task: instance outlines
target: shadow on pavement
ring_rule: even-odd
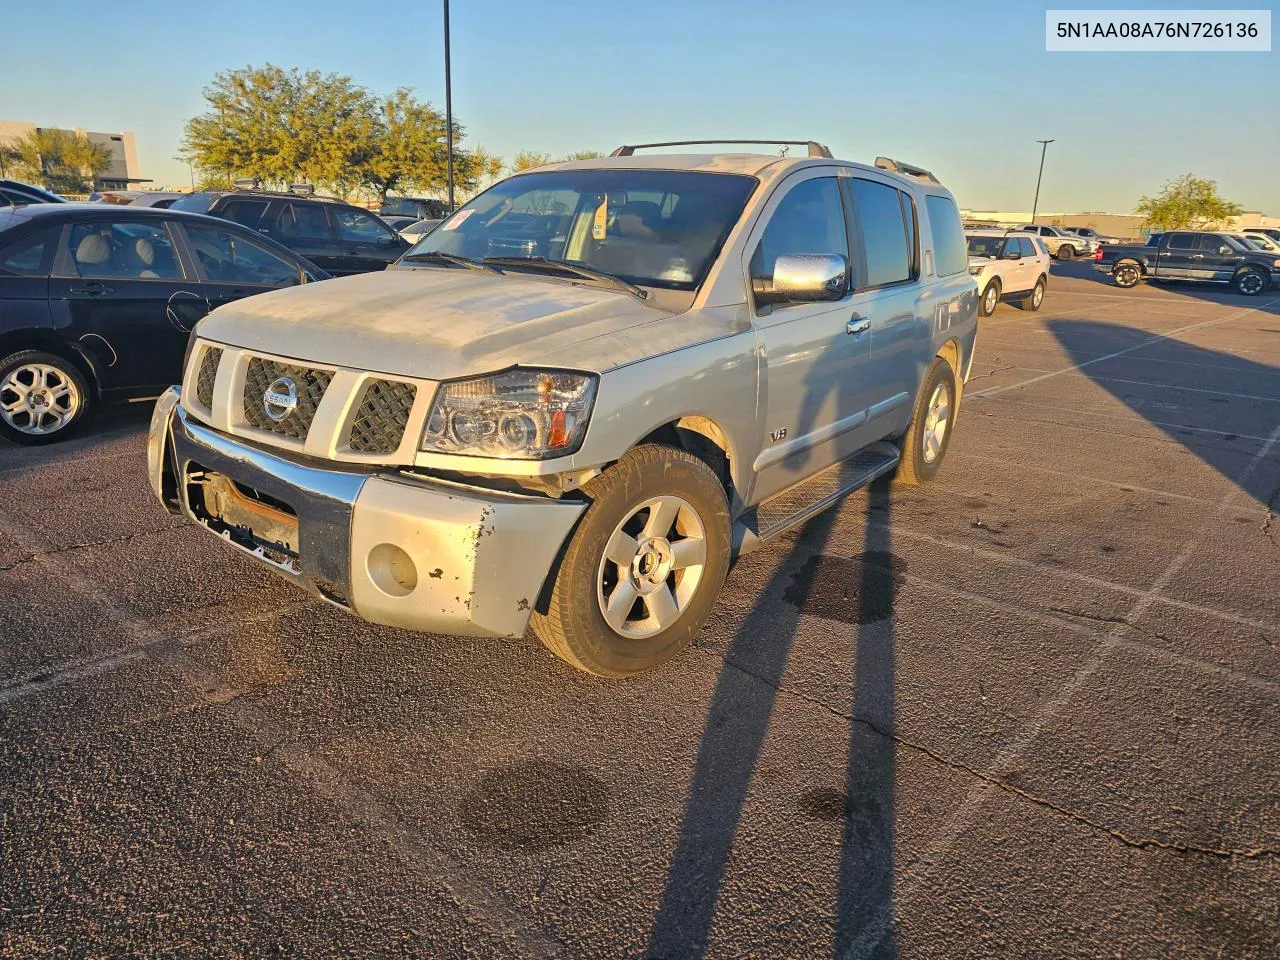
[[[807,555],[802,564],[786,563],[778,570],[732,641],[708,713],[679,834],[648,945],[649,958],[698,958],[706,956],[717,904],[748,793],[802,614],[848,624],[849,658],[854,670],[848,762],[845,770],[832,778],[832,785],[811,790],[797,800],[800,810],[813,819],[843,822],[837,889],[831,892],[836,911],[833,956],[843,957],[856,947],[861,956],[897,957],[893,928],[894,820],[894,642],[892,617],[898,580],[897,563],[890,551],[890,502],[887,479],[871,487],[863,555],[850,559],[825,554],[837,520],[833,509],[809,521],[795,543],[795,553]]]
[[[1255,470],[1248,465],[1280,424],[1280,368],[1174,339],[1154,340],[1150,331],[1115,324],[1073,319],[1047,320],[1047,327],[1085,376],[1223,475],[1261,505],[1274,509],[1279,493],[1275,471]],[[1143,397],[1144,391],[1167,391],[1181,388],[1189,398],[1181,412],[1170,411],[1167,401]],[[1148,357],[1138,356],[1138,351],[1113,359],[1097,359],[1097,345],[1101,337],[1109,352],[1126,350],[1150,342]],[[1280,319],[1262,313],[1258,333],[1273,338],[1280,349]],[[1152,361],[1158,360],[1161,374],[1151,377],[1149,365],[1133,371],[1124,366]]]

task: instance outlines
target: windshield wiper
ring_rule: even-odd
[[[492,267],[488,266],[484,263],[469,258],[437,251],[431,251],[417,254],[407,254],[400,259],[404,262],[429,262],[442,263],[489,272],[498,272]]]
[[[588,279],[612,285],[642,299],[647,299],[648,295],[643,289],[615,275],[576,264],[563,261],[551,260],[541,256],[527,257],[486,257],[480,262],[485,265],[513,267],[533,266],[533,267],[570,273]]]

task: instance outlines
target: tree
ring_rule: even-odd
[[[1154,197],[1142,196],[1135,212],[1145,217],[1153,230],[1206,229],[1220,224],[1239,215],[1243,209],[1240,204],[1223,199],[1218,193],[1216,182],[1196,177],[1189,173],[1165,184],[1160,194]]]
[[[569,154],[563,159],[568,160],[583,160],[600,158],[604,156],[601,152],[593,150],[584,150]]]
[[[438,192],[447,188],[447,130],[444,116],[429,104],[417,101],[409,88],[399,88],[379,104],[379,114],[367,155],[361,167],[363,183],[383,202],[389,191]],[[455,149],[455,178],[466,180],[471,173],[471,164]],[[454,122],[454,143],[462,138],[461,127]]]
[[[112,160],[111,151],[105,146],[94,143],[83,135],[61,130],[36,128],[8,143],[4,148],[6,152],[5,167],[20,179],[43,185],[55,193],[82,194],[91,192],[96,178],[110,167]]]
[[[518,172],[554,162],[553,158],[548,154],[530,151],[522,151],[516,154],[511,166],[512,172]]]

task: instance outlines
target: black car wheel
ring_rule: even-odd
[[[1267,279],[1261,272],[1251,269],[1245,269],[1236,274],[1234,284],[1239,293],[1245,296],[1256,296],[1262,293],[1267,287]]]
[[[1075,257],[1076,251],[1074,247],[1070,244],[1064,244],[1059,248],[1058,257],[1060,260],[1069,261]]]
[[[0,433],[18,443],[30,445],[52,443],[66,438],[83,419],[89,407],[91,395],[86,380],[76,366],[60,356],[37,350],[22,350],[5,357],[0,363]]]
[[[1113,279],[1117,287],[1126,288],[1133,288],[1140,282],[1142,274],[1137,264],[1131,261],[1125,261],[1115,266],[1113,270]]]
[[[980,316],[989,316],[994,312],[1000,302],[1001,294],[1001,286],[999,280],[993,278],[988,284],[980,301]]]

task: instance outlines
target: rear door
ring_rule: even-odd
[[[752,500],[757,502],[830,465],[867,442],[867,411],[874,391],[868,373],[871,351],[871,326],[864,307],[857,309],[851,292],[840,301],[756,306],[755,325],[762,355],[761,372],[762,451],[756,461],[757,483]],[[782,255],[838,255],[850,259],[848,225],[837,169],[816,167],[789,177],[770,199],[747,247],[749,277],[772,279],[775,261]]]
[[[1163,235],[1157,250],[1158,260],[1154,275],[1165,279],[1196,279],[1199,275],[1192,271],[1199,270],[1199,261],[1203,259],[1200,253],[1197,233],[1171,232]]]
[[[408,248],[409,244],[386,224],[371,214],[358,209],[334,206],[328,210],[337,233],[343,256],[347,258],[354,272],[370,272],[384,269]]]
[[[353,265],[355,261],[344,254],[324,204],[293,201],[284,201],[270,212],[270,237],[337,277],[361,271]]]
[[[189,275],[182,264],[168,223],[162,219],[93,217],[72,221],[57,252],[50,284],[50,307],[55,328],[78,340],[103,360],[103,388],[135,389],[161,387],[178,381],[190,327],[208,310],[195,275]]]
[[[855,222],[855,292],[852,302],[855,323],[870,323],[871,361],[860,374],[866,379],[859,392],[866,395],[867,429],[850,439],[865,442],[895,433],[907,420],[917,374],[917,353],[930,335],[920,305],[920,262],[918,238],[918,216],[912,198],[891,182],[862,171],[844,179]],[[841,453],[846,456],[863,444],[859,442],[843,446]]]
[[[20,330],[47,329],[51,326],[49,304],[49,276],[62,229],[61,222],[33,231],[26,231],[20,239],[13,239],[0,232],[0,335]]]

